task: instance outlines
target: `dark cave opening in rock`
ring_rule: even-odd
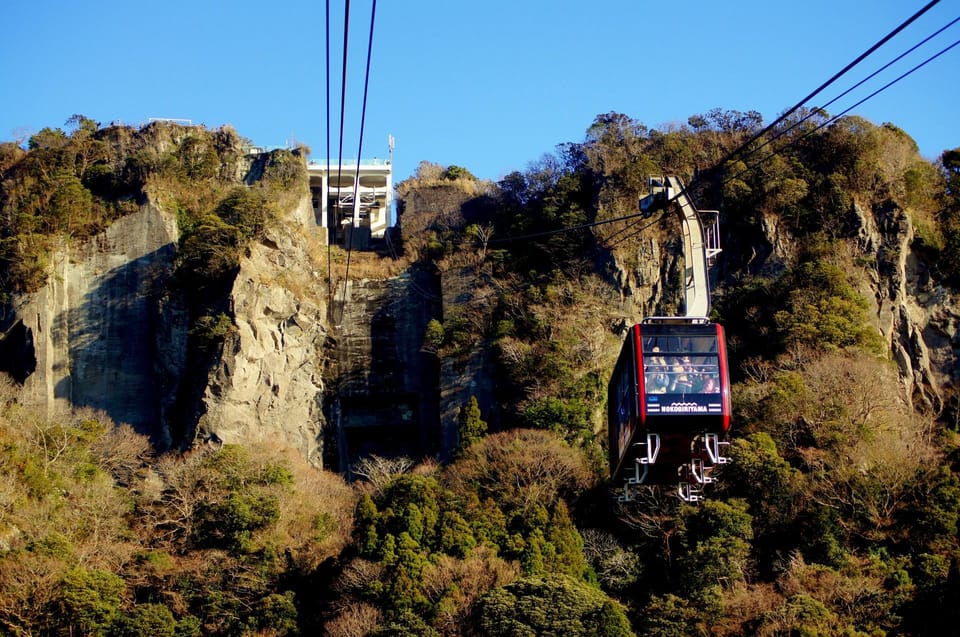
[[[4,334],[0,336],[0,372],[5,372],[16,382],[22,385],[29,376],[35,371],[37,363],[35,354],[32,330],[24,324],[22,320],[16,323]]]

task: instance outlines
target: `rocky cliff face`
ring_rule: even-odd
[[[90,241],[77,246],[65,244],[53,257],[49,281],[38,293],[16,300],[2,330],[19,342],[6,344],[17,356],[8,358],[6,365],[22,369],[22,402],[37,407],[53,416],[73,406],[87,406],[106,411],[115,421],[128,423],[162,443],[170,441],[159,422],[168,387],[156,380],[180,375],[178,366],[186,340],[186,326],[182,315],[162,309],[163,288],[172,271],[178,234],[174,217],[148,203],[136,213],[120,219]]]
[[[220,359],[213,368],[202,398],[203,412],[197,428],[199,438],[233,442],[273,440],[300,450],[313,464],[322,465],[323,402],[326,331],[326,286],[310,254],[320,241],[309,198],[304,197],[287,218],[266,231],[266,240],[253,245],[242,261],[229,298],[236,330],[227,336]]]
[[[914,228],[906,212],[892,205],[869,210],[855,204],[853,214],[857,237],[856,248],[867,269],[863,293],[872,300],[877,326],[888,345],[899,370],[905,398],[911,405],[929,413],[940,414],[960,377],[960,329],[960,300],[937,281],[924,261],[914,250]]]
[[[53,415],[75,406],[92,406],[152,437],[160,448],[189,444],[195,439],[225,442],[272,440],[298,449],[316,465],[329,464],[346,471],[359,457],[369,452],[448,457],[456,446],[458,410],[476,395],[485,418],[496,426],[496,382],[490,346],[476,342],[441,360],[422,346],[429,319],[488,321],[494,302],[474,267],[464,261],[433,270],[413,266],[399,276],[351,281],[332,305],[324,274],[327,263],[307,192],[248,247],[225,301],[233,324],[210,369],[198,375],[189,371],[190,313],[184,300],[171,284],[179,236],[176,215],[155,201],[118,220],[87,242],[63,245],[53,256],[49,280],[39,292],[14,300],[0,316],[0,368],[21,384],[22,401]],[[884,337],[900,372],[904,401],[933,414],[954,408],[960,350],[960,300],[940,284],[913,246],[914,230],[907,213],[893,206],[854,206],[849,216],[851,254],[864,272],[861,293],[872,300],[877,329]],[[642,235],[631,250],[611,255],[609,270],[621,294],[624,324],[654,313],[679,309],[681,261],[677,233],[666,227]],[[725,237],[723,259],[751,272],[769,274],[784,270],[795,259],[796,243],[774,215],[758,215],[751,237]],[[471,198],[465,192],[438,189],[407,199],[406,224],[410,246],[426,250],[425,230],[435,217],[446,223],[463,223]],[[186,423],[177,398],[186,392],[196,396],[199,408]]]
[[[79,405],[105,411],[116,423],[127,423],[152,437],[160,449],[185,443],[177,439],[179,432],[196,432],[200,438],[232,442],[273,439],[302,450],[305,456],[320,465],[322,448],[326,287],[309,254],[318,242],[309,198],[305,196],[243,258],[229,298],[235,325],[200,391],[203,400],[199,424],[176,422],[175,399],[189,375],[186,369],[189,320],[184,302],[168,284],[173,273],[178,235],[176,217],[151,203],[113,223],[107,230],[79,246],[64,245],[54,256],[50,278],[41,290],[14,302],[2,325],[5,370],[22,383],[22,400],[52,416]]]

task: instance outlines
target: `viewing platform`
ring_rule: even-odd
[[[355,249],[366,249],[371,239],[382,239],[389,225],[390,211],[393,201],[392,164],[388,159],[358,159],[353,158],[338,164],[338,160],[314,159],[307,162],[313,208],[318,225],[328,229],[328,239],[331,244],[350,245]]]

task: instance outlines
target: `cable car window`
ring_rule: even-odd
[[[720,393],[719,359],[717,353],[703,353],[695,354],[679,352],[664,352],[657,344],[644,353],[643,360],[646,393]],[[711,339],[697,339],[706,341]]]

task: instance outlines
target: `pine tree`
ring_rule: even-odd
[[[458,455],[471,445],[483,438],[487,431],[488,426],[486,421],[482,420],[478,402],[475,396],[471,396],[467,405],[461,408],[459,416],[459,430],[458,428],[459,440]]]

